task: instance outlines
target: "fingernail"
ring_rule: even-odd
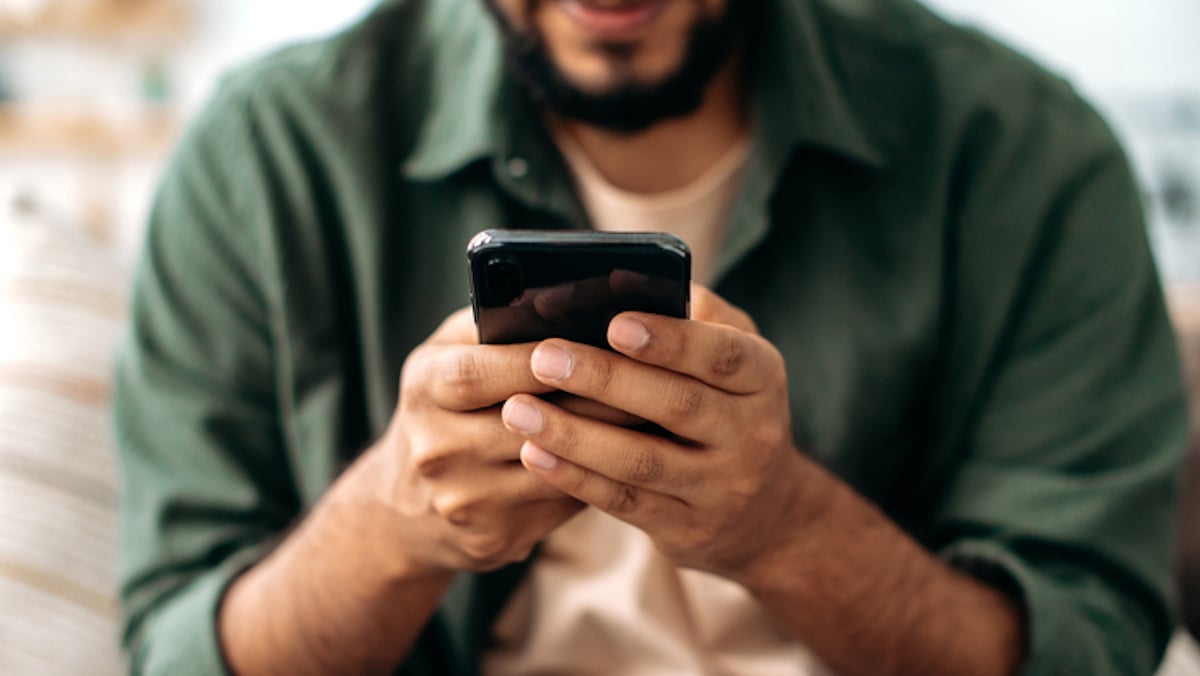
[[[574,364],[573,356],[565,350],[553,345],[540,345],[532,355],[531,365],[533,372],[540,377],[555,380],[561,380],[569,376]]]
[[[558,458],[552,454],[532,443],[528,442],[523,445],[521,452],[522,459],[527,465],[531,465],[544,471],[549,471],[555,468],[558,462]]]
[[[646,327],[640,322],[634,319],[626,317],[618,317],[611,322],[609,329],[609,338],[614,347],[629,351],[639,350],[648,342],[650,335]]]
[[[526,434],[534,434],[541,430],[543,422],[541,414],[535,407],[518,400],[508,400],[503,409],[503,419],[508,426],[517,431]]]

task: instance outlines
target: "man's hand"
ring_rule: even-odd
[[[490,570],[526,557],[535,544],[581,508],[581,504],[526,472],[519,463],[521,440],[503,427],[498,404],[517,393],[546,393],[554,389],[532,377],[529,366],[533,345],[479,346],[468,309],[450,316],[430,339],[410,355],[402,372],[399,403],[385,436],[341,476],[297,529],[273,553],[234,582],[219,611],[221,645],[235,673],[249,674],[392,673],[424,626],[457,570]],[[554,401],[578,414],[622,425],[629,418],[599,404],[560,395]]]
[[[532,372],[542,384],[607,404],[661,426],[670,437],[618,427],[575,415],[526,394],[516,394],[505,403],[503,419],[509,428],[527,439],[520,456],[528,469],[548,484],[626,521],[649,534],[661,551],[681,565],[740,579],[782,543],[779,519],[796,515],[806,463],[792,444],[785,369],[780,352],[758,335],[748,316],[701,288],[696,286],[694,322],[641,313],[625,313],[613,319],[608,332],[609,342],[620,354],[559,340],[544,341],[531,355]]]
[[[525,558],[539,541],[579,510],[583,505],[527,473],[519,464],[520,439],[503,427],[497,405],[517,393],[546,393],[554,389],[535,380],[528,366],[533,345],[478,346],[469,310],[462,310],[449,317],[427,342],[410,354],[401,376],[399,406],[384,438],[373,448],[365,472],[383,481],[377,486],[381,499],[391,506],[403,527],[397,530],[396,555],[415,571],[458,570],[485,571]]]
[[[708,291],[695,289],[695,322],[635,313],[620,314],[609,326],[608,339],[618,354],[556,339],[543,342],[531,355],[532,371],[543,384],[612,406],[660,425],[670,436],[649,434],[586,419],[525,394],[514,395],[504,404],[504,423],[527,439],[520,456],[528,471],[555,487],[642,529],[676,564],[713,572],[743,584],[788,633],[815,651],[835,672],[847,674],[1009,674],[1024,654],[1025,629],[1019,602],[943,564],[843,482],[797,451],[791,439],[785,370],[781,354],[758,334],[749,318]]]

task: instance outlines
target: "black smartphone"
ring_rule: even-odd
[[[607,326],[614,316],[625,311],[640,311],[682,318],[688,317],[691,267],[691,253],[683,239],[664,233],[622,233],[579,231],[485,230],[472,237],[467,249],[472,305],[481,343],[493,344],[531,342],[554,336],[607,348]]]

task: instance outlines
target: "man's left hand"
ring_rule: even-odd
[[[693,321],[633,312],[619,314],[610,325],[607,338],[617,353],[559,339],[545,340],[532,354],[531,367],[538,380],[557,389],[625,411],[659,426],[669,434],[657,434],[616,426],[571,413],[531,395],[515,395],[506,402],[502,416],[509,429],[527,438],[520,455],[525,467],[551,485],[648,533],[660,550],[680,565],[744,581],[758,564],[783,547],[804,521],[801,495],[813,474],[792,441],[785,366],[780,352],[759,335],[748,316],[705,289],[693,287]]]

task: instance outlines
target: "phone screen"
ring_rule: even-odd
[[[606,331],[611,318],[623,311],[639,311],[687,318],[690,275],[690,253],[681,239],[659,233],[615,233],[489,230],[476,236],[468,250],[473,305],[481,343],[518,343],[557,337],[607,348]]]

